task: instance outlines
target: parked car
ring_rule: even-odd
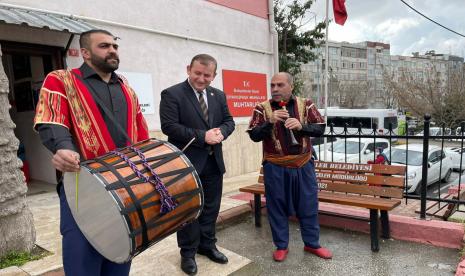
[[[443,128],[439,127],[430,127],[429,131],[430,135],[431,136],[435,136],[452,135],[452,132],[450,128],[445,128],[443,133]],[[422,136],[424,135],[424,131],[423,130],[421,131],[415,136]]]
[[[465,148],[455,147],[445,147],[444,150],[446,154],[450,156],[452,160],[452,169],[456,171],[465,170]],[[461,161],[462,163],[462,166],[460,166]]]
[[[325,161],[342,162],[345,162],[347,156],[347,163],[359,163],[359,155],[362,163],[367,163],[368,160],[372,160],[375,158],[374,154],[375,148],[381,147],[384,149],[389,148],[389,142],[387,139],[381,138],[376,139],[376,144],[373,138],[352,138],[338,140],[332,143],[327,143],[326,160],[325,160],[324,155],[323,148],[323,144],[314,147],[317,154],[318,154],[319,160]]]
[[[391,159],[391,165],[407,165],[407,192],[410,193],[419,194],[420,190],[422,175],[423,145],[421,144],[409,144],[407,149],[407,145],[401,145],[393,147],[385,153]],[[433,184],[441,180],[449,182],[452,171],[452,159],[438,146],[430,145],[428,152],[428,172],[427,185]]]

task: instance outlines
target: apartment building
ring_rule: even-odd
[[[338,42],[331,41],[328,43],[329,49],[329,72],[328,101],[330,106],[340,106],[363,108],[392,108],[392,99],[388,99],[385,87],[384,75],[389,72],[394,78],[398,78],[402,72],[410,72],[416,78],[424,78],[433,71],[440,75],[443,85],[448,82],[451,75],[463,69],[464,59],[458,56],[443,54],[436,54],[434,50],[423,54],[416,52],[412,56],[390,55],[390,44],[366,41],[358,43]],[[314,50],[318,57],[315,61],[302,65],[302,77],[304,81],[304,94],[311,98],[322,107],[324,100],[324,81],[325,49],[324,45]]]

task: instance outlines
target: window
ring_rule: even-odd
[[[388,143],[386,142],[378,142],[374,143],[370,143],[367,145],[367,149],[371,151],[372,152],[374,152],[376,148],[380,148],[380,147],[384,149],[388,148]]]
[[[369,55],[368,58],[368,64],[374,64],[374,57],[371,55]]]
[[[386,142],[377,142],[376,144],[376,148],[383,148],[383,150],[387,148],[388,148],[388,143]]]
[[[349,128],[358,128],[361,123],[361,128],[370,128],[371,130],[372,124],[372,118],[353,117],[333,116],[332,117],[328,117],[328,125],[334,124],[334,127],[338,127],[342,128],[347,124],[348,129]]]
[[[384,120],[384,127],[385,129],[389,129],[389,124],[392,124],[392,129],[396,129],[398,126],[398,124],[397,117],[393,116],[394,117],[385,117]]]
[[[364,147],[364,143],[361,143],[353,141],[346,141],[346,142],[341,140],[335,143],[331,146],[329,147],[329,151],[332,151],[337,153],[354,154],[359,153],[359,148],[361,149]]]
[[[371,118],[368,118],[354,117],[352,123],[352,127],[357,128],[358,128],[360,124],[362,128],[371,128]]]
[[[435,151],[431,153],[428,159],[428,162],[433,163],[433,164],[438,162],[440,159],[441,154],[440,151]]]

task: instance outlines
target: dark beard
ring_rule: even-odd
[[[103,59],[94,55],[91,55],[91,63],[99,70],[105,73],[111,73],[118,69],[119,65],[119,57],[118,59],[116,55],[110,55],[108,56]],[[109,63],[108,60],[113,58],[117,60],[117,62],[115,63]]]

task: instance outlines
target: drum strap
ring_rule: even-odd
[[[116,128],[131,145],[135,144],[134,143],[129,137],[126,132],[123,128],[116,120],[113,115],[102,101],[95,90],[93,86],[92,86],[87,82],[79,75],[76,72],[72,71],[72,72],[87,88],[91,93],[93,97],[93,98],[98,105],[104,112],[105,114],[113,124]]]
[[[149,245],[147,230],[147,226],[141,205],[131,188],[127,185],[125,180],[117,170],[108,163],[103,160],[103,159],[98,158],[94,160],[105,166],[109,172],[110,170],[113,174],[113,175],[117,177],[118,181],[118,182],[122,183],[124,188],[130,197],[133,203],[136,208],[140,223],[142,230],[142,248],[146,249]]]
[[[144,169],[140,170],[138,171],[143,174],[144,173],[160,166],[179,157],[182,153],[178,152],[173,152],[175,153],[170,153],[168,157],[151,165],[146,166]],[[139,177],[138,179],[140,179],[138,172],[133,173],[135,174],[129,175],[125,178],[127,182],[128,181],[131,180],[136,177]],[[151,182],[143,177],[142,180],[145,180],[145,182]],[[167,173],[163,174],[164,175]]]
[[[160,158],[147,159],[148,162],[152,161],[161,160],[157,162],[152,164],[151,166],[147,167],[140,171],[144,172],[148,170],[151,168],[153,169],[161,166],[177,158],[182,155],[182,152],[175,152],[164,155]],[[126,178],[131,178],[134,176],[129,176]]]
[[[159,141],[140,147],[140,151],[144,151],[144,152],[155,148],[159,146],[164,145],[164,142],[160,141]],[[109,165],[113,166],[117,169],[123,168],[128,166],[126,164],[116,165],[117,164],[121,162],[121,159],[117,159],[112,162],[108,162]],[[167,154],[161,155],[154,157],[145,159],[149,162],[154,161],[168,157],[172,155],[174,153],[169,153]],[[91,174],[92,173],[100,173],[108,171],[109,170],[105,167],[100,167],[98,168],[90,169]],[[103,159],[111,158],[114,157],[113,151],[108,153],[98,158]],[[126,156],[129,158],[131,158],[137,155],[137,153],[133,152],[125,152]],[[142,161],[141,161],[132,161],[137,165],[142,163]],[[90,163],[94,162],[91,160],[89,161],[83,161],[83,164]],[[180,153],[178,156],[181,155]]]
[[[177,175],[175,178],[171,179],[168,182],[164,183],[165,187],[168,187],[173,183],[188,174],[194,171],[194,167],[188,167],[182,169],[174,170],[161,174],[159,174],[159,177],[162,178],[169,177],[167,176]],[[126,182],[128,183],[124,184],[130,186],[146,183],[145,179],[142,179],[138,178],[135,180],[130,180],[135,178],[134,177],[129,179],[125,178]],[[117,182],[115,182],[105,186],[105,187],[107,191],[116,190],[124,187],[121,183]],[[149,197],[154,196],[151,194],[147,194],[148,197],[146,199],[145,197],[141,198],[141,202],[145,200]],[[152,192],[155,194],[156,190]]]
[[[191,190],[177,194],[177,195],[173,196],[174,199],[178,200],[178,206],[182,205],[187,202],[195,196],[201,193],[201,188],[197,188],[192,190]],[[156,201],[151,201],[145,204],[141,204],[141,208],[144,209],[155,206],[160,205],[160,201],[158,200]],[[136,210],[134,206],[128,206],[120,211],[121,214],[124,215],[134,212]],[[139,202],[143,202],[146,200],[139,199]],[[158,216],[154,217],[155,219],[161,217],[159,214]],[[185,197],[187,197],[180,201],[179,200],[179,199]]]
[[[138,177],[152,184],[160,195],[161,204],[160,213],[165,214],[175,209],[178,204],[174,201],[158,175],[154,170],[148,163],[144,155],[140,150],[133,146],[127,147],[137,153],[141,160],[143,165],[146,169],[150,171],[151,176],[147,176],[142,173],[133,162],[133,161],[126,156],[123,152],[113,151],[114,154],[118,156],[126,162]]]

